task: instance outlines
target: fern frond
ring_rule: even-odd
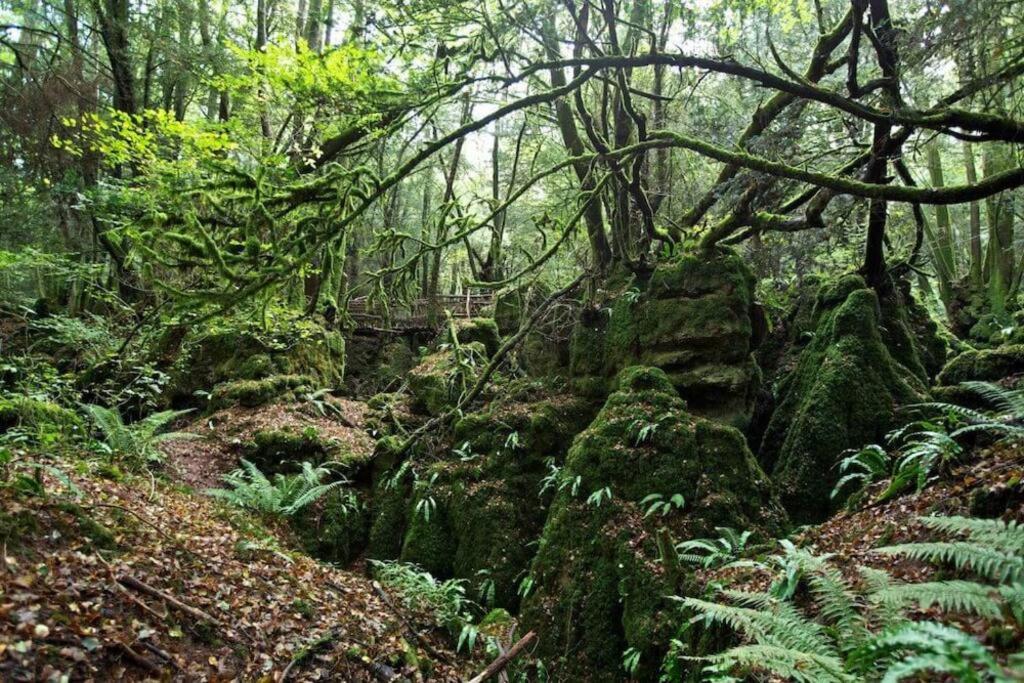
[[[951,611],[974,614],[987,619],[999,619],[1002,613],[1002,603],[993,596],[998,594],[993,587],[969,581],[957,580],[948,580],[891,586],[875,593],[870,597],[873,602],[890,607],[901,608],[909,604],[917,604],[923,609],[928,609],[934,605],[945,611]]]
[[[1019,419],[1024,418],[1024,391],[1007,389],[995,383],[978,381],[966,381],[960,383],[960,387],[967,389],[997,410],[1005,414],[1012,419]]]
[[[838,654],[826,634],[822,626],[805,617],[790,603],[779,601],[764,610],[715,603],[693,598],[683,598],[683,604],[699,613],[709,621],[724,624],[754,642],[795,650],[820,653],[838,658]]]
[[[1024,526],[1013,520],[1007,522],[1000,519],[983,519],[958,516],[929,516],[927,517],[918,517],[918,521],[930,529],[949,534],[964,534],[974,542],[990,544],[1009,550],[1014,550],[1024,553]]]
[[[1016,582],[1024,579],[1024,557],[974,543],[958,541],[952,542],[911,543],[880,548],[873,551],[888,555],[901,555],[912,559],[952,564],[958,569],[967,569],[995,580]]]
[[[733,674],[745,678],[752,672],[770,673],[784,680],[811,683],[853,683],[858,680],[845,671],[842,660],[835,656],[763,644],[753,644],[734,647],[724,652],[704,658],[711,663],[704,671],[709,674]]]

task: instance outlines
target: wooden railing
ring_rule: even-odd
[[[349,316],[355,323],[357,331],[381,332],[422,330],[426,331],[438,328],[446,320],[445,311],[449,311],[454,318],[469,318],[481,316],[486,308],[493,304],[493,295],[489,292],[467,292],[466,294],[448,295],[440,295],[430,298],[422,298],[414,300],[408,304],[394,306],[386,313],[371,307],[367,297],[360,297],[350,300],[348,307]]]

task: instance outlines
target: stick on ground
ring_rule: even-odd
[[[467,681],[467,683],[481,683],[489,679],[504,670],[512,660],[516,658],[536,637],[535,631],[530,631],[506,652],[497,658],[480,674]]]

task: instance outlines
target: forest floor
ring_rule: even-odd
[[[856,574],[859,566],[885,570],[897,581],[914,583],[937,579],[942,571],[936,565],[878,553],[876,549],[885,546],[936,540],[936,534],[918,521],[919,517],[931,515],[983,517],[995,517],[1024,524],[1024,443],[1010,443],[972,449],[958,466],[954,467],[921,492],[913,492],[881,502],[877,500],[889,481],[879,482],[868,488],[854,507],[838,512],[821,524],[806,527],[791,536],[794,543],[819,555],[828,555],[834,563],[855,585],[860,577]],[[739,590],[766,591],[774,576],[765,570],[746,568],[721,568],[701,571],[699,576],[705,586],[717,581]],[[919,611],[917,619],[935,618],[942,613],[944,621],[951,621],[986,642],[992,625],[980,618],[959,618],[937,609]]]
[[[435,630],[425,615],[398,614],[397,599],[384,600],[370,580],[359,573],[330,567],[287,549],[287,533],[282,529],[267,529],[251,516],[169,482],[143,477],[107,479],[92,473],[71,475],[78,495],[54,495],[62,486],[47,474],[50,497],[17,496],[0,487],[0,680],[133,680],[156,679],[281,681],[287,669],[287,680],[387,680],[396,673],[415,680],[427,672],[431,681],[462,681],[467,662],[458,663],[446,635]]]

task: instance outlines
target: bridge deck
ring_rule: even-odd
[[[422,298],[414,300],[407,305],[392,308],[387,314],[371,308],[367,297],[360,297],[350,300],[348,307],[348,314],[356,324],[356,332],[386,332],[428,331],[437,329],[445,319],[445,311],[449,311],[453,318],[470,318],[480,316],[493,302],[493,296],[490,292],[455,295],[440,295],[430,298]]]

